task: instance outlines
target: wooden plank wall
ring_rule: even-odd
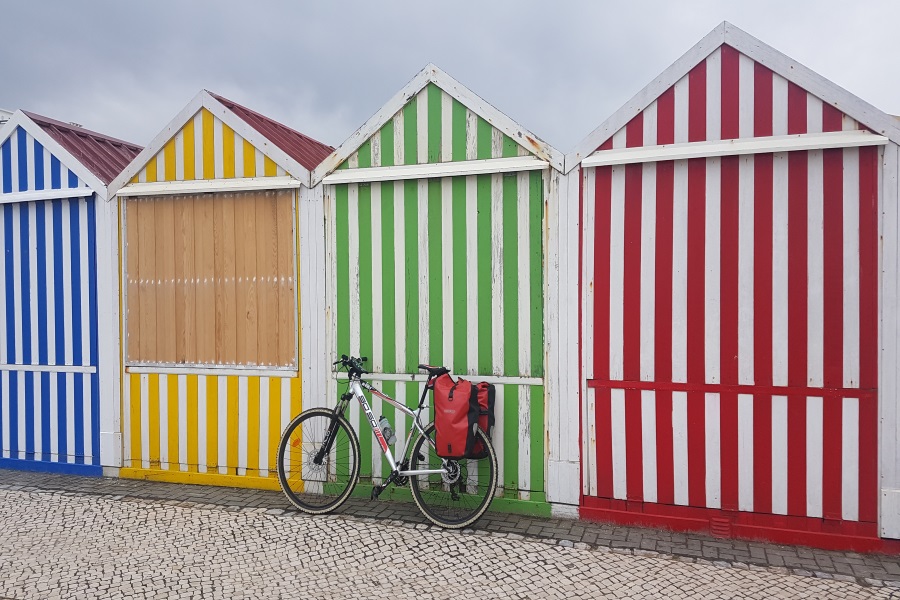
[[[126,200],[125,208],[127,363],[135,365],[221,365],[298,366],[293,224],[293,190],[274,191],[167,196]]]

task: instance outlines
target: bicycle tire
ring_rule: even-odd
[[[495,451],[487,435],[479,429],[478,434],[488,453],[484,459],[445,460],[452,469],[459,467],[458,478],[451,475],[449,484],[445,475],[437,474],[410,476],[409,483],[414,500],[425,517],[436,525],[450,529],[464,528],[478,520],[488,508],[496,492],[498,476],[498,469]],[[410,470],[441,468],[444,460],[437,456],[434,442],[435,428],[433,422],[418,437],[412,451]],[[466,491],[461,491],[461,485],[465,485]]]
[[[336,415],[338,428],[330,451],[322,465],[314,465],[313,458],[324,441],[325,434],[335,414],[332,410],[324,408],[314,408],[302,412],[288,424],[279,443],[276,468],[280,487],[291,503],[301,511],[311,514],[323,514],[333,511],[346,501],[357,484],[360,466],[360,449],[357,435],[344,417]]]

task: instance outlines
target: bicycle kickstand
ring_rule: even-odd
[[[390,485],[398,480],[399,477],[397,469],[390,474],[390,476],[382,484],[373,486],[370,498],[372,500],[377,500],[381,493]]]

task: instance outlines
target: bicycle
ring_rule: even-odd
[[[367,358],[343,356],[333,364],[348,369],[349,387],[334,408],[314,408],[303,411],[288,424],[279,443],[276,466],[280,486],[291,503],[301,511],[311,514],[324,514],[334,511],[350,497],[358,481],[360,466],[359,438],[344,414],[354,397],[361,406],[391,472],[382,484],[373,484],[371,499],[376,499],[390,485],[405,486],[408,482],[415,503],[426,518],[434,524],[451,529],[467,527],[483,515],[493,499],[497,487],[498,471],[496,455],[488,436],[479,428],[476,434],[487,450],[487,458],[454,460],[437,457],[434,422],[423,427],[419,417],[426,408],[425,400],[435,378],[450,371],[446,368],[420,364],[419,368],[428,372],[428,378],[416,410],[412,410],[375,388],[362,378],[369,373],[362,367]],[[363,392],[369,392],[412,418],[402,454],[396,460]],[[415,431],[419,433],[414,444],[409,444]]]

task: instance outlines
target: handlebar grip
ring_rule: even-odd
[[[367,362],[368,361],[368,357],[360,357],[359,359],[361,363]]]

